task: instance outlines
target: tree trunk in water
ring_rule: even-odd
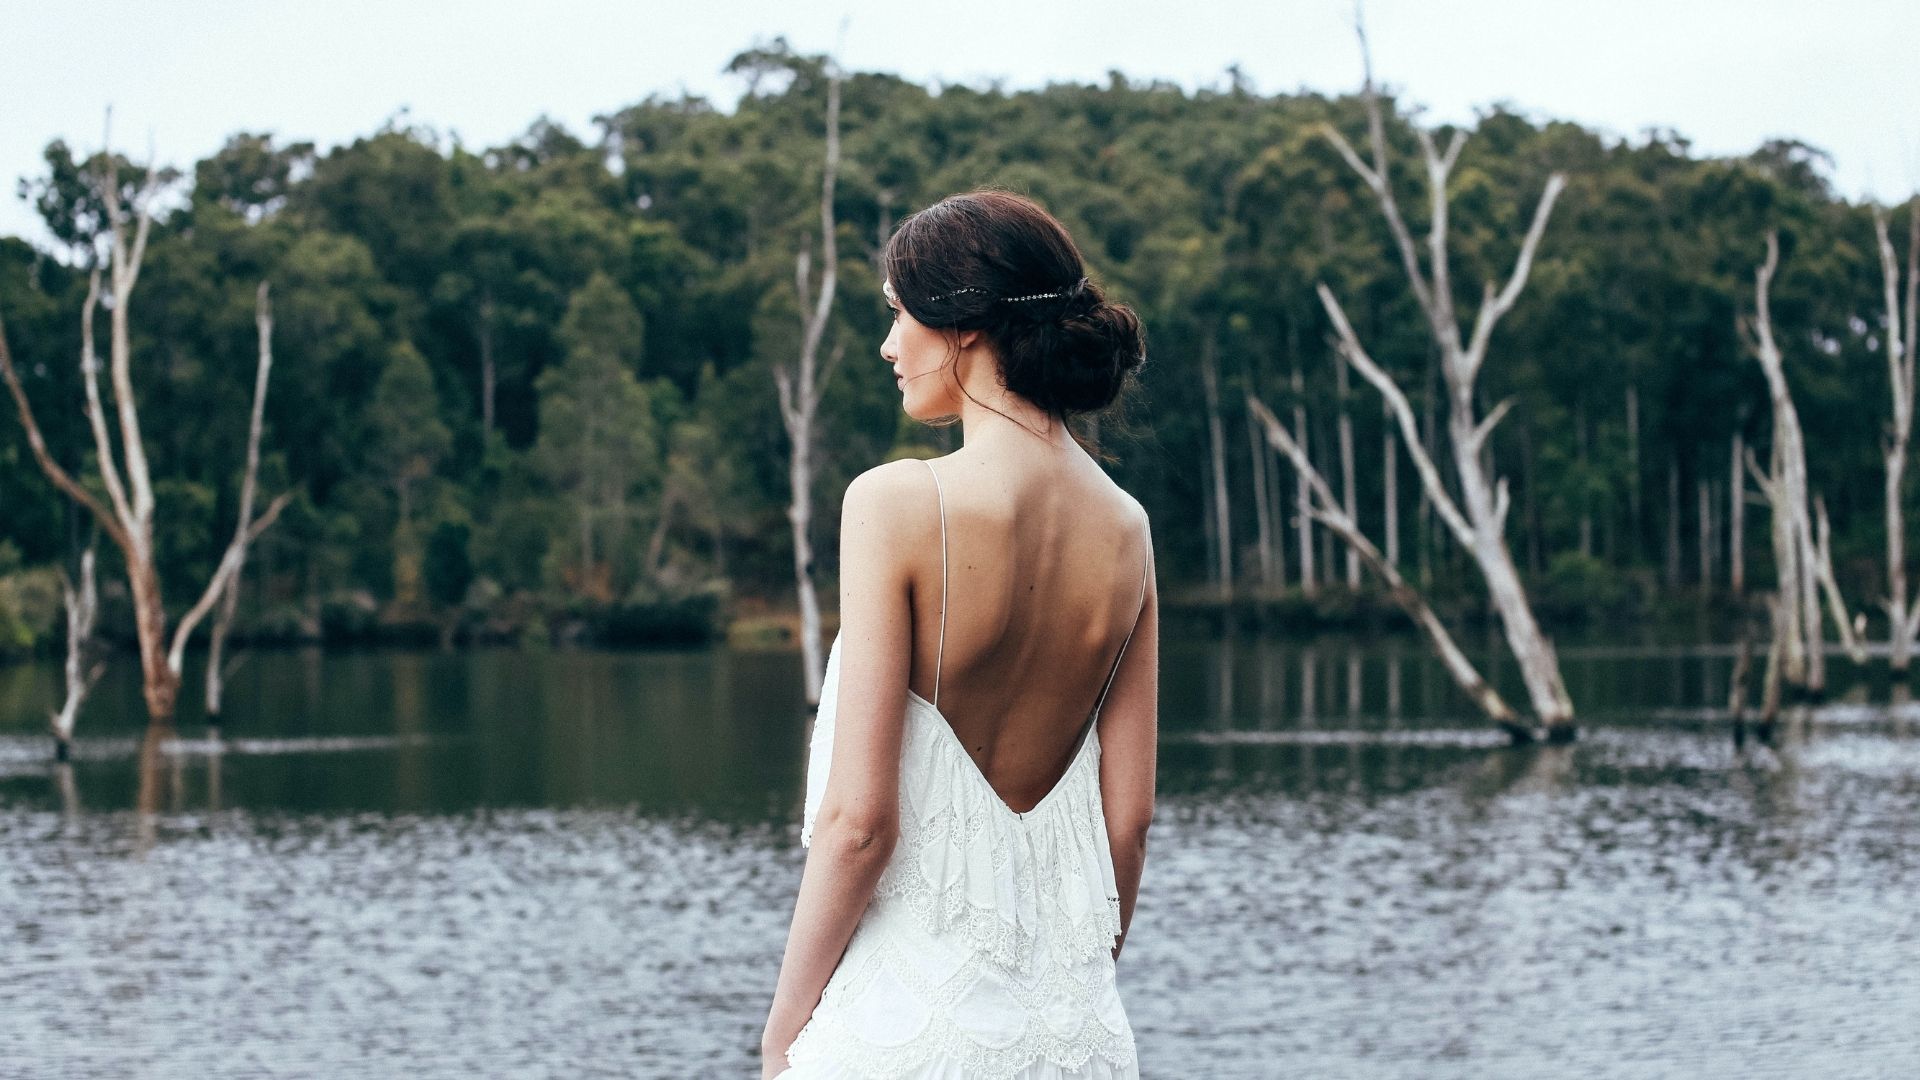
[[[818,597],[813,575],[814,560],[810,542],[813,429],[823,389],[844,354],[844,343],[835,346],[824,365],[818,363],[819,350],[831,315],[837,284],[837,259],[834,195],[840,156],[839,120],[841,97],[841,76],[837,65],[829,64],[827,87],[826,148],[819,207],[822,272],[819,292],[813,292],[810,281],[811,255],[804,247],[796,259],[796,286],[802,314],[802,336],[796,371],[783,364],[775,364],[774,375],[784,426],[790,442],[789,482],[792,499],[787,513],[791,524],[806,700],[811,707],[818,704],[824,678]]]
[[[1449,397],[1448,429],[1460,498],[1454,501],[1430,455],[1414,454],[1416,468],[1434,509],[1478,566],[1537,715],[1550,742],[1574,738],[1574,714],[1554,650],[1532,612],[1504,535],[1511,497],[1506,479],[1494,477],[1487,453],[1489,436],[1514,401],[1502,401],[1481,418],[1476,411],[1475,388],[1494,328],[1518,300],[1551,211],[1566,182],[1564,173],[1550,174],[1507,281],[1499,289],[1487,282],[1468,338],[1463,341],[1447,251],[1448,177],[1467,136],[1455,129],[1444,151],[1423,128],[1414,127],[1426,166],[1429,200],[1428,259],[1425,267],[1390,186],[1384,121],[1368,58],[1364,97],[1373,162],[1364,162],[1337,129],[1327,124],[1321,130],[1378,199],[1438,354]],[[1411,454],[1420,434],[1410,404],[1395,380],[1368,355],[1330,289],[1322,282],[1316,290],[1335,328],[1344,357],[1381,393],[1395,412]]]
[[[80,562],[80,583],[76,586],[62,569],[63,600],[67,619],[67,651],[64,671],[66,692],[61,708],[52,714],[50,725],[55,742],[55,759],[64,762],[70,760],[72,737],[79,713],[89,692],[105,669],[105,662],[90,659],[94,644],[93,630],[97,614],[96,556],[94,547],[90,545],[83,551]]]
[[[1749,457],[1748,467],[1764,487],[1773,510],[1776,563],[1782,568],[1780,592],[1788,601],[1799,603],[1794,621],[1805,640],[1801,679],[1796,683],[1791,651],[1784,652],[1783,678],[1810,697],[1825,693],[1825,665],[1822,631],[1821,593],[1824,588],[1843,643],[1858,657],[1860,650],[1832,573],[1824,539],[1824,510],[1822,506],[1822,539],[1816,540],[1811,511],[1804,438],[1785,378],[1782,356],[1773,333],[1770,312],[1770,284],[1779,262],[1778,234],[1770,229],[1766,236],[1767,258],[1755,275],[1756,310],[1752,321],[1753,339],[1750,344],[1767,380],[1774,421],[1772,472],[1764,478]]]
[[[53,459],[16,371],[0,324],[0,379],[6,382],[37,464],[52,483],[90,513],[123,554],[135,618],[150,733],[170,731],[173,727],[185,644],[239,568],[239,554],[230,544],[200,599],[180,618],[168,647],[166,614],[154,554],[154,491],[141,430],[131,371],[130,304],[151,230],[151,202],[158,189],[153,168],[149,167],[130,236],[117,175],[85,178],[104,204],[104,219],[108,229],[111,300],[110,377],[120,438],[120,453],[115,455],[99,388],[101,365],[95,349],[94,315],[102,297],[102,268],[92,268],[82,310],[81,359],[84,412],[94,444],[95,462],[109,502],[104,503]],[[292,496],[284,492],[244,531],[245,538],[255,537],[272,523]],[[112,153],[103,150],[99,161],[112,162]],[[265,378],[256,384],[256,395],[264,393]]]
[[[1910,205],[1910,234],[1908,257],[1907,333],[1903,342],[1899,290],[1899,271],[1885,213],[1876,208],[1873,217],[1883,276],[1884,298],[1887,310],[1886,347],[1892,396],[1893,423],[1884,443],[1885,472],[1884,491],[1888,575],[1889,661],[1892,670],[1903,674],[1909,668],[1916,628],[1910,620],[1909,608],[1914,604],[1909,594],[1906,570],[1903,493],[1908,451],[1911,442],[1915,397],[1915,371],[1913,331],[1915,278],[1920,258],[1920,199]]]
[[[223,665],[224,644],[236,616],[243,569],[249,551],[248,526],[252,519],[264,418],[264,404],[271,368],[273,323],[268,282],[261,281],[256,293],[256,327],[258,355],[254,401],[250,420],[245,469],[234,537],[230,544],[236,564],[221,593],[217,611],[210,627],[209,654],[206,671],[205,700],[208,722],[217,732],[222,710],[223,683],[228,674]]]
[[[1475,667],[1422,596],[1364,534],[1336,497],[1324,478],[1312,464],[1304,448],[1263,404],[1250,396],[1249,411],[1260,417],[1272,445],[1290,459],[1297,474],[1306,478],[1316,502],[1309,510],[1333,533],[1338,535],[1386,583],[1390,595],[1426,637],[1448,674],[1467,698],[1516,742],[1532,741],[1536,736]],[[1357,679],[1349,687],[1357,688]]]

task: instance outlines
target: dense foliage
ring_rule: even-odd
[[[232,526],[254,363],[252,295],[271,278],[278,325],[262,484],[299,497],[251,556],[245,627],[286,635],[463,618],[471,625],[544,625],[559,612],[618,611],[628,625],[679,625],[671,611],[698,598],[786,598],[792,589],[785,436],[769,367],[798,348],[793,262],[815,228],[826,91],[821,61],[773,44],[735,59],[747,91],[731,114],[698,97],[653,97],[598,118],[592,142],[543,120],[510,144],[480,151],[398,124],[328,152],[241,133],[171,186],[133,305],[135,380],[161,501],[159,543],[171,598],[196,595]],[[1770,225],[1781,229],[1785,257],[1773,304],[1811,448],[1814,485],[1832,509],[1842,578],[1860,606],[1878,594],[1881,433],[1889,408],[1869,210],[1833,195],[1817,150],[1782,142],[1735,160],[1699,158],[1672,132],[1616,141],[1582,127],[1494,109],[1472,128],[1452,189],[1453,265],[1464,318],[1505,273],[1549,171],[1570,174],[1526,293],[1495,339],[1483,383],[1489,401],[1517,397],[1492,451],[1513,484],[1512,541],[1552,615],[1631,603],[1659,586],[1724,586],[1731,438],[1765,447],[1764,388],[1736,329]],[[1371,348],[1423,407],[1435,388],[1425,331],[1375,204],[1315,126],[1328,120],[1357,139],[1365,128],[1357,98],[1254,93],[1238,78],[1200,92],[1124,79],[1030,90],[917,85],[883,73],[853,73],[844,84],[844,163],[837,193],[843,290],[829,338],[849,351],[823,404],[816,548],[832,558],[838,497],[850,477],[892,455],[950,448],[959,434],[907,422],[876,351],[887,326],[872,259],[895,220],[945,193],[992,183],[1032,194],[1065,220],[1110,293],[1138,307],[1150,332],[1143,392],[1096,422],[1117,476],[1155,515],[1164,589],[1219,576],[1201,526],[1211,488],[1206,406],[1194,364],[1209,340],[1221,361],[1238,583],[1252,582],[1253,498],[1244,392],[1290,409],[1296,371],[1321,467],[1334,477],[1335,361],[1313,285],[1330,284]],[[102,224],[83,158],[56,141],[43,176],[23,184],[62,250],[0,238],[0,313],[39,416],[59,456],[78,472],[92,451],[79,408],[79,311]],[[10,407],[0,410],[0,573],[0,649],[32,636],[15,624],[52,621],[42,568],[68,558],[91,526],[40,475]],[[1474,577],[1418,509],[1418,487],[1406,472],[1398,486],[1407,560],[1442,597],[1468,595]],[[1352,390],[1362,522],[1380,526],[1381,412],[1369,389]],[[1419,233],[1428,204],[1410,127],[1391,129],[1401,201]],[[1766,575],[1764,510],[1748,513],[1752,578]],[[134,192],[140,171],[117,158],[123,190]],[[1699,558],[1702,506],[1714,555]]]

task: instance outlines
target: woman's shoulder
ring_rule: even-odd
[[[842,518],[845,525],[869,524],[883,528],[916,527],[911,508],[924,501],[929,515],[933,514],[934,500],[928,497],[934,483],[925,460],[917,458],[899,458],[876,465],[855,476],[848,484],[842,499]]]
[[[855,476],[847,486],[847,498],[853,498],[857,495],[868,497],[894,495],[929,487],[932,481],[928,474],[928,461],[915,457],[903,457],[880,463]]]

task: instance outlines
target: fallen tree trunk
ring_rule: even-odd
[[[1332,291],[1322,282],[1316,291],[1335,329],[1343,357],[1381,393],[1396,418],[1429,502],[1478,568],[1529,693],[1530,702],[1550,741],[1569,741],[1575,736],[1574,711],[1552,645],[1535,618],[1504,533],[1511,500],[1506,479],[1495,474],[1487,452],[1491,432],[1512,405],[1510,399],[1479,415],[1476,384],[1494,328],[1513,307],[1525,285],[1544,229],[1566,177],[1558,172],[1549,175],[1511,273],[1502,288],[1486,283],[1470,335],[1463,339],[1455,305],[1448,250],[1448,180],[1466,137],[1456,130],[1444,151],[1425,129],[1413,128],[1425,160],[1429,194],[1428,258],[1425,269],[1390,184],[1384,121],[1368,58],[1363,98],[1368,118],[1371,162],[1363,160],[1337,129],[1325,124],[1323,133],[1376,197],[1437,351],[1448,400],[1447,430],[1460,497],[1457,503],[1424,445],[1408,399],[1394,379],[1367,353]]]
[[[1307,512],[1346,543],[1349,551],[1384,581],[1393,600],[1411,618],[1434,649],[1446,671],[1465,696],[1516,743],[1532,742],[1543,735],[1526,724],[1490,683],[1483,678],[1421,594],[1399,572],[1364,533],[1291,433],[1257,397],[1249,395],[1246,407],[1262,423],[1271,445],[1287,457],[1313,497]]]

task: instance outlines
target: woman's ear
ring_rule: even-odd
[[[980,339],[981,331],[976,329],[961,331],[957,339],[958,347],[963,350],[971,348]]]

